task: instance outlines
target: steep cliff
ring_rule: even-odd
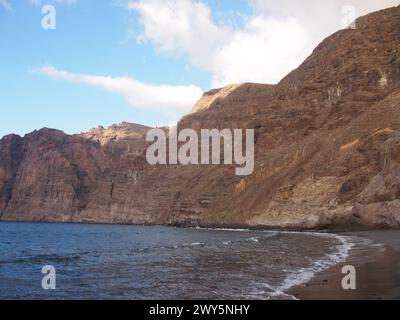
[[[255,128],[255,172],[249,177],[235,176],[235,166],[149,166],[145,159],[147,127],[125,123],[107,128],[100,127],[79,135],[69,136],[57,130],[43,129],[23,137],[7,136],[0,141],[0,216],[5,220],[81,221],[88,222],[129,223],[241,224],[309,228],[343,225],[361,225],[400,228],[400,7],[380,11],[358,19],[356,29],[342,30],[323,41],[298,69],[293,71],[277,85],[249,84],[234,85],[206,93],[189,114],[179,122],[179,128],[209,129],[238,128]]]

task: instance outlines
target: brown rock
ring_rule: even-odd
[[[277,85],[255,84],[248,83],[210,91],[197,103],[192,112],[180,121],[179,127],[196,129],[251,128],[256,129],[255,172],[249,177],[237,177],[233,166],[149,166],[145,160],[145,137],[148,127],[125,123],[107,128],[99,127],[81,135],[69,136],[57,130],[43,129],[23,137],[7,136],[0,141],[0,215],[3,220],[33,220],[119,223],[242,224],[305,228],[317,228],[341,225],[361,225],[399,228],[400,194],[400,6],[370,14],[357,20],[357,30],[341,30],[323,41],[298,69],[293,71]]]

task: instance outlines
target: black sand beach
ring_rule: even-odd
[[[400,299],[400,231],[361,231],[359,232],[345,232],[340,235],[351,237],[355,244],[351,251],[347,260],[319,274],[311,281],[307,285],[293,288],[288,292],[301,300],[319,299],[326,300],[357,300],[361,299],[374,300],[383,300]],[[356,290],[344,290],[341,285],[342,279],[346,275],[341,273],[344,265],[353,265],[356,269]]]

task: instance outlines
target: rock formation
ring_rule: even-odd
[[[252,128],[256,130],[255,171],[250,177],[235,176],[234,166],[149,166],[145,158],[147,127],[125,123],[107,128],[100,127],[79,135],[69,136],[58,130],[43,129],[21,137],[9,134],[0,141],[0,218],[6,220],[163,224],[246,224],[256,226],[315,228],[338,226],[400,227],[400,6],[373,13],[358,19],[356,29],[342,30],[325,39],[303,63],[276,85],[250,84],[235,85],[205,93],[192,112],[180,121],[179,128],[205,128]]]

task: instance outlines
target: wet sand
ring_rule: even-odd
[[[341,235],[350,237],[355,244],[349,253],[347,260],[319,274],[306,285],[292,288],[288,293],[303,301],[304,300],[316,299],[321,300],[400,300],[400,231],[363,231],[359,232],[351,232],[341,233]],[[356,271],[356,290],[344,290],[342,287],[342,280],[345,275],[341,273],[344,265],[351,265],[355,267]]]

